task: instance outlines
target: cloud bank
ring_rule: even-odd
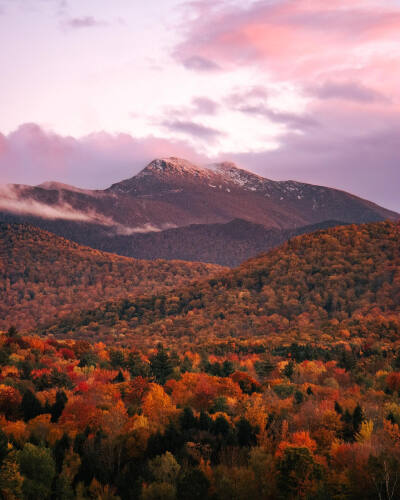
[[[7,135],[0,134],[0,184],[15,183],[36,185],[46,181],[58,181],[84,188],[95,189],[105,188],[122,179],[131,177],[140,171],[147,164],[156,157],[177,156],[191,158],[195,161],[204,161],[204,157],[197,154],[192,147],[183,142],[154,137],[136,138],[128,134],[111,134],[104,132],[96,133],[80,138],[68,137],[44,130],[38,124],[23,124],[16,130]]]

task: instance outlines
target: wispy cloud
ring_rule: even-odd
[[[191,102],[192,106],[190,110],[192,114],[199,115],[215,115],[220,107],[218,103],[210,98],[204,97],[194,97]]]
[[[388,98],[381,93],[358,82],[343,82],[327,81],[322,84],[310,87],[309,92],[311,95],[320,99],[334,99],[354,101],[364,103],[387,102]]]
[[[204,72],[213,72],[223,70],[220,66],[210,59],[200,56],[196,55],[192,55],[192,56],[182,59],[182,63],[184,67],[188,69],[193,70]]]
[[[276,123],[284,124],[285,125],[292,129],[303,130],[311,127],[315,127],[319,124],[314,118],[310,116],[281,111],[277,111],[262,105],[241,105],[236,109],[246,114],[262,116]]]
[[[67,203],[61,201],[53,205],[46,204],[34,199],[26,197],[24,190],[12,185],[0,185],[0,210],[18,214],[27,214],[47,219],[61,219],[75,221],[88,222],[106,225],[113,225],[113,221],[93,211],[83,212],[76,209]]]
[[[62,26],[71,29],[81,29],[101,27],[108,24],[104,21],[99,20],[92,16],[86,16],[84,17],[74,17],[66,19],[61,22]]]
[[[206,126],[202,124],[191,121],[175,120],[166,120],[162,122],[162,126],[173,132],[183,133],[183,134],[202,139],[210,141],[214,141],[224,133],[218,130],[211,127]]]

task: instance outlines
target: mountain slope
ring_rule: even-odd
[[[184,284],[196,278],[209,275],[219,270],[218,266],[196,263],[157,260],[153,262],[122,257],[83,247],[47,232],[31,226],[0,224],[0,328],[6,328],[13,324],[22,328],[30,327],[38,323],[52,321],[83,307],[96,307],[103,301],[120,297],[133,297],[141,293],[150,293],[171,288],[179,283]]]
[[[0,199],[0,220],[7,222],[26,222],[95,248],[109,248],[122,254],[135,255],[127,250],[134,247],[136,235],[158,232],[198,224],[226,224],[237,218],[270,229],[293,229],[332,220],[354,223],[371,222],[383,220],[397,220],[399,215],[353,195],[334,189],[291,181],[273,181],[241,169],[230,163],[223,163],[202,168],[181,159],[169,158],[155,160],[133,178],[117,183],[105,190],[85,190],[58,183],[45,183],[39,186],[12,185],[2,188]],[[183,243],[162,256],[175,259],[190,243],[183,232]],[[114,236],[134,236],[120,240],[127,247],[111,247]],[[208,257],[199,253],[195,256],[204,262]]]
[[[293,339],[339,337],[346,331],[367,337],[397,338],[400,333],[400,224],[385,222],[358,226],[348,226],[320,231],[294,238],[277,249],[248,261],[237,268],[210,279],[201,281],[165,294],[141,297],[134,301],[111,302],[101,309],[84,312],[68,318],[46,331],[61,334],[71,333],[79,336],[93,333],[93,324],[100,334],[112,328],[145,340],[161,334],[170,339],[194,342],[221,336],[239,338],[267,335],[271,341],[275,333],[287,333]]]
[[[197,224],[156,232],[126,236],[118,235],[113,238],[105,238],[94,245],[102,250],[137,258],[150,259],[172,259],[176,258],[188,261],[203,261],[231,267],[236,266],[251,257],[267,251],[281,244],[296,235],[312,232],[316,230],[341,225],[339,221],[328,221],[295,229],[282,229],[274,228],[268,229],[261,225],[240,219],[235,219],[228,223],[204,224]]]

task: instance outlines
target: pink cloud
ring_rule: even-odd
[[[121,179],[130,177],[142,169],[148,162],[157,157],[174,156],[187,157],[197,161],[205,160],[183,141],[165,139],[156,137],[136,138],[128,134],[111,134],[104,132],[95,133],[79,138],[62,136],[52,132],[46,131],[36,124],[24,124],[7,136],[0,134],[0,183],[38,184],[45,181],[53,180],[88,188],[104,188]]]
[[[393,4],[371,0],[284,0],[277,2],[261,0],[247,8],[229,7],[214,9],[209,7],[207,15],[203,12],[184,27],[185,40],[175,48],[174,56],[184,64],[193,57],[205,60],[225,69],[232,69],[248,65],[253,65],[275,76],[278,80],[311,81],[318,77],[331,80],[338,75],[349,80],[355,79],[359,76],[366,80],[370,74],[372,89],[376,84],[380,90],[385,90],[398,75],[397,69],[387,63],[394,57],[399,57],[400,7]],[[385,79],[375,77],[377,70]],[[381,48],[386,44],[386,51]]]

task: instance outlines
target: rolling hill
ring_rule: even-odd
[[[32,226],[0,224],[0,329],[14,325],[20,328],[29,328],[39,323],[52,321],[83,307],[97,307],[102,301],[123,297],[133,298],[136,294],[153,293],[157,290],[166,290],[178,284],[187,283],[196,278],[208,276],[222,268],[209,264],[158,260],[149,262],[114,255],[82,246]]]
[[[60,335],[91,336],[98,338],[112,330],[143,340],[165,337],[170,342],[202,342],[221,337],[237,339],[266,336],[272,343],[275,335],[286,335],[292,339],[333,339],[354,335],[364,337],[397,338],[400,332],[400,223],[383,222],[357,226],[353,225],[329,229],[293,238],[279,248],[245,262],[237,268],[208,279],[177,288],[170,292],[143,296],[135,300],[112,301],[100,308],[80,312],[43,331]]]

